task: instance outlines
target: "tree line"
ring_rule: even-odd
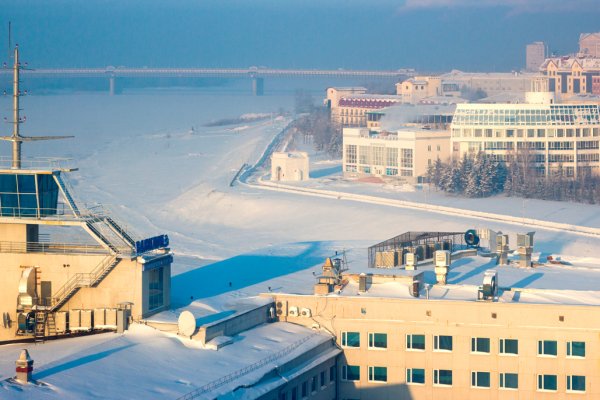
[[[509,158],[507,162],[497,160],[494,156],[482,152],[477,154],[464,155],[462,159],[449,162],[442,162],[439,158],[428,168],[428,180],[436,189],[455,194],[473,198],[481,198],[499,194],[504,194],[509,196],[550,200],[580,202],[594,204],[600,204],[600,178],[589,173],[580,173],[578,177],[567,177],[561,165],[546,176],[541,176],[529,160],[529,155],[525,152],[521,153]]]

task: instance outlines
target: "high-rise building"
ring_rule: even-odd
[[[538,71],[540,67],[545,61],[545,43],[537,41],[539,42],[534,42],[526,46],[526,71]]]

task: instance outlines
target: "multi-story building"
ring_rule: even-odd
[[[499,93],[512,92],[525,92],[530,90],[531,84],[531,80],[537,75],[532,73],[520,73],[516,72],[508,73],[467,73],[460,71],[453,71],[441,76],[443,82],[449,84],[453,84],[461,88],[465,87],[474,90],[480,90],[491,96]]]
[[[526,46],[526,70],[532,72],[537,72],[542,64],[544,63],[546,54],[544,42],[539,42],[534,42]]]
[[[595,33],[584,33],[580,34],[579,43],[579,53],[585,55],[596,57],[600,57],[600,31]]]
[[[441,76],[417,76],[396,84],[396,94],[402,97],[402,103],[414,104],[432,102],[441,102],[438,98],[452,96],[456,97],[460,95],[460,88],[457,84],[449,82],[443,82]]]
[[[428,399],[570,399],[599,397],[600,366],[596,350],[600,345],[600,298],[595,291],[588,295],[585,274],[553,264],[561,276],[570,277],[570,290],[565,291],[563,281],[543,272],[536,273],[541,282],[538,287],[531,279],[530,267],[516,267],[517,260],[502,262],[492,270],[489,259],[478,256],[476,250],[459,250],[452,233],[434,232],[409,232],[385,242],[389,253],[404,246],[443,248],[449,243],[450,257],[438,257],[437,252],[417,258],[416,265],[400,259],[385,269],[365,269],[332,275],[326,265],[313,294],[277,294],[273,296],[278,308],[279,320],[323,329],[334,334],[343,351],[337,363],[338,399],[354,399],[358,398],[415,400]],[[442,269],[452,279],[442,282],[437,277]]]
[[[588,93],[600,94],[600,87],[594,86],[594,82],[598,82],[600,75],[600,57],[593,57],[566,56],[547,59],[539,69],[548,79],[548,89],[555,94],[558,99],[565,99],[575,95]]]
[[[552,93],[527,93],[528,102],[524,104],[458,104],[451,126],[452,158],[459,158],[466,153],[484,152],[493,155],[500,160],[507,161],[516,156],[524,157],[541,176],[548,175],[553,171],[561,171],[565,175],[571,177],[578,176],[584,173],[600,174],[600,108],[597,104],[575,103],[562,104],[554,103]]]
[[[445,160],[449,157],[450,141],[449,131],[425,129],[421,126],[408,126],[393,132],[376,132],[363,128],[345,128],[343,132],[343,169],[345,177],[358,178],[368,176],[373,176],[385,178],[392,178],[410,183],[423,182],[427,175],[428,167],[439,158]]]
[[[366,113],[370,111],[385,108],[402,102],[401,96],[392,95],[366,94],[366,88],[328,88],[325,103],[330,109],[332,122],[340,128],[345,127],[353,127],[366,126]]]

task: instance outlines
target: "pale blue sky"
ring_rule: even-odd
[[[391,69],[411,67],[427,71],[440,71],[452,69],[496,71],[518,69],[524,65],[524,45],[539,40],[547,42],[551,50],[563,53],[576,51],[579,32],[600,31],[600,0],[319,0],[129,0],[89,0],[83,1],[51,0],[0,0],[0,49],[6,49],[8,20],[13,22],[13,36],[22,46],[24,58],[37,67],[72,66],[171,66],[240,67],[255,66],[313,68],[349,68]],[[5,50],[0,52],[0,59],[6,60]]]

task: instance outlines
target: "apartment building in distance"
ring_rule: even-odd
[[[575,95],[582,94],[596,94],[600,95],[600,57],[580,56],[565,56],[563,57],[556,57],[547,59],[540,68],[543,75],[548,78],[548,87],[549,91],[554,92],[557,99],[567,99]]]
[[[527,96],[527,102],[522,104],[458,104],[451,126],[452,158],[459,158],[466,153],[484,152],[492,155],[502,161],[508,161],[513,157],[524,157],[540,176],[547,176],[552,173],[559,172],[568,177],[574,177],[589,173],[600,174],[600,108],[599,104],[579,103],[555,103],[553,94],[548,92],[529,92]]]
[[[532,73],[522,73],[518,72],[502,73],[469,73],[456,70],[440,76],[443,82],[455,84],[459,88],[468,88],[475,91],[480,90],[484,92],[489,96],[501,93],[512,92],[525,92],[530,90],[532,79],[538,74]]]
[[[365,127],[367,122],[366,114],[370,111],[385,108],[402,102],[402,97],[394,95],[367,94],[365,88],[359,87],[331,87],[327,89],[327,96],[324,104],[330,108],[331,118],[332,122],[339,128],[346,127]]]
[[[526,46],[526,71],[533,72],[537,72],[546,59],[546,47],[544,42],[534,42]]]
[[[594,57],[600,57],[600,31],[595,33],[584,33],[580,34],[579,43],[579,54]]]
[[[515,237],[490,231],[485,240],[482,232],[472,230],[463,235],[455,232],[408,232],[374,246],[379,260],[389,259],[390,263],[383,268],[353,265],[350,271],[333,267],[341,261],[326,262],[311,295],[305,291],[295,294],[273,294],[279,320],[330,331],[342,350],[336,366],[338,399],[346,400],[359,398],[412,400],[435,399],[575,399],[600,397],[600,367],[597,350],[600,346],[600,295],[586,280],[586,272],[545,260],[536,263],[537,280],[531,280],[531,252],[533,248],[533,235],[519,234]],[[482,251],[464,246],[468,233],[481,235]],[[508,243],[522,255],[504,258],[503,252],[511,253]],[[490,250],[493,258],[481,256]],[[571,283],[565,292],[565,280]]]

